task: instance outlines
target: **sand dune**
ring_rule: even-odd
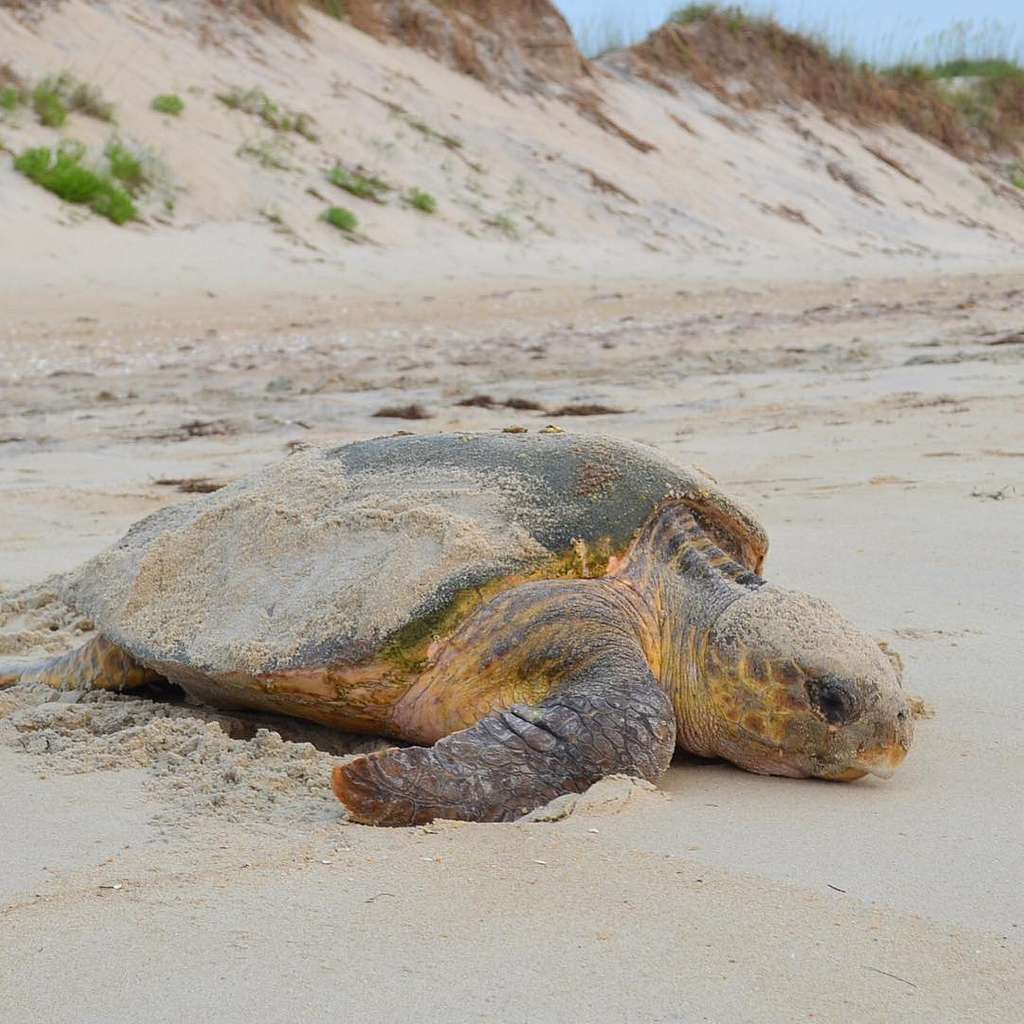
[[[638,75],[595,65],[585,91],[599,97],[603,129],[573,90],[554,82],[546,94],[494,89],[410,48],[378,39],[312,11],[309,41],[268,25],[261,30],[233,21],[203,21],[210,8],[197,0],[165,8],[136,0],[104,6],[69,0],[28,26],[0,8],[8,65],[28,83],[67,69],[114,104],[115,126],[75,112],[59,131],[41,127],[26,109],[5,118],[0,136],[11,153],[73,137],[99,152],[113,134],[147,158],[155,184],[140,204],[146,222],[121,228],[63,203],[14,172],[10,160],[0,160],[0,211],[9,258],[0,290],[9,323],[29,320],[47,303],[73,317],[172,311],[192,302],[216,317],[218,308],[326,298],[452,291],[506,278],[525,284],[588,282],[607,277],[691,284],[768,276],[785,280],[996,269],[1021,255],[1024,206],[1009,185],[903,128],[846,123],[807,104],[745,112],[684,81],[672,95]],[[270,129],[262,117],[227,107],[217,96],[258,90],[282,112],[312,117],[310,134]],[[338,164],[392,186],[380,203],[351,196],[325,179]],[[347,207],[359,218],[358,238],[348,238],[317,218],[329,204]],[[187,106],[178,118],[150,110],[153,96],[179,94]],[[413,188],[436,198],[437,214],[422,214],[404,201]]]

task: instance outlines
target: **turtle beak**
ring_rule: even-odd
[[[862,752],[855,763],[855,767],[863,774],[870,774],[882,779],[890,779],[899,765],[903,762],[907,753],[907,748],[902,742],[895,742],[885,747],[878,747]]]
[[[867,769],[863,769],[855,766],[839,771],[821,776],[829,781],[838,782],[850,782],[858,780],[868,773]]]
[[[906,757],[913,740],[913,722],[911,706],[906,703],[898,710],[890,730],[883,740],[863,747],[859,750],[852,766],[863,774],[870,774],[881,779],[890,779]]]
[[[869,775],[888,780],[894,775],[896,769],[906,757],[907,749],[901,742],[896,742],[884,747],[877,746],[860,752],[857,758],[845,769],[824,776],[830,781],[852,782]]]

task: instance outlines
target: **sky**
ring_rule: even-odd
[[[818,0],[776,0],[772,3],[756,2],[742,5],[756,11],[771,11],[785,26],[823,31],[829,38],[865,58],[891,62],[924,54],[931,45],[927,38],[943,31],[958,22],[973,22],[977,49],[1002,50],[996,55],[1024,57],[1024,5],[1018,0]],[[585,45],[589,39],[606,37],[610,32],[638,36],[664,21],[668,12],[683,5],[684,0],[555,0]]]

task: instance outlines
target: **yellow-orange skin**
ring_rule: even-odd
[[[79,649],[44,662],[40,667],[6,678],[0,676],[0,684],[17,681],[38,683],[60,689],[81,689],[130,690],[161,679],[161,675],[136,661],[120,647],[100,635]]]

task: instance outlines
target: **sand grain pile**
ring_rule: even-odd
[[[212,815],[230,822],[329,822],[341,819],[343,811],[329,788],[330,772],[339,757],[321,751],[311,743],[285,741],[277,731],[250,727],[247,721],[204,708],[176,705],[102,692],[69,691],[60,694],[40,685],[21,684],[0,692],[0,744],[37,757],[46,770],[65,775],[108,770],[145,769],[148,781],[167,803],[166,821],[184,822],[196,815]],[[350,737],[352,754],[388,747],[384,740]],[[255,731],[251,739],[238,738],[238,734]]]
[[[32,586],[0,593],[0,657],[41,656],[61,652],[87,638],[92,633],[93,623],[86,615],[64,603],[60,597],[63,577],[55,576]]]

